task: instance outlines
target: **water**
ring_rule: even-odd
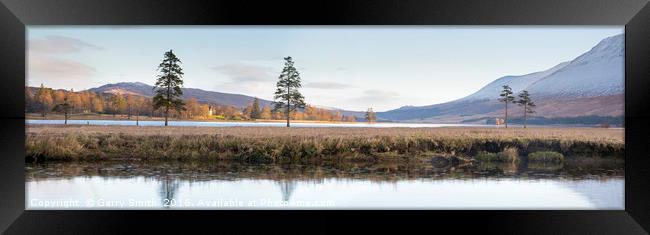
[[[188,162],[142,163],[105,162],[101,163],[75,163],[31,164],[26,167],[26,209],[573,209],[624,209],[624,182],[621,164],[613,166],[600,164],[579,167],[568,165],[529,165],[525,166],[506,164],[469,165],[438,168],[431,165],[371,165],[313,166],[248,165],[218,162]]]
[[[429,127],[471,126],[478,127],[494,127],[494,125],[462,124],[443,124],[421,123],[372,123],[372,124],[363,122],[355,123],[297,123],[290,123],[294,127],[369,127],[378,128],[401,127],[410,127],[414,128]],[[282,122],[228,122],[206,121],[170,121],[168,126],[189,126],[212,127],[246,126],[280,127],[286,126],[286,123]],[[117,125],[136,126],[136,121],[134,120],[67,120],[68,124],[85,125]],[[46,120],[28,119],[25,124],[64,124],[64,120]],[[139,126],[164,126],[164,121],[139,121]]]

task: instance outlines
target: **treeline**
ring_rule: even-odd
[[[62,90],[55,90],[42,85],[37,88],[26,87],[25,94],[25,113],[37,113],[43,117],[53,113],[62,113],[62,111],[55,108],[59,104],[69,104],[69,114],[105,114],[124,117],[129,119],[133,116],[164,117],[163,109],[155,110],[153,107],[152,98],[131,94],[121,94],[99,93],[88,91],[82,91],[78,92]],[[278,111],[274,112],[269,106],[260,107],[258,98],[242,110],[233,106],[225,105],[200,103],[194,98],[185,99],[183,111],[170,110],[169,117],[180,119],[209,120],[215,119],[220,120],[243,120],[270,119],[281,120],[286,118],[283,112]],[[291,113],[291,119],[298,120],[331,121],[339,121],[352,122],[356,121],[356,117],[343,115],[340,113],[307,105],[304,109],[298,110]]]

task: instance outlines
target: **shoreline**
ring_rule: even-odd
[[[136,122],[136,118],[134,114],[130,119],[126,116],[118,115],[114,117],[110,115],[82,114],[78,115],[72,115],[68,117],[68,121],[73,120],[87,120],[110,121],[131,121]],[[185,119],[169,118],[169,121],[182,122],[231,122],[235,123],[244,122],[267,123],[282,123],[286,122],[286,119],[267,119],[245,120],[198,119]],[[63,120],[65,119],[63,115],[55,114],[49,114],[44,118],[39,115],[32,115],[30,114],[25,116],[25,120]],[[333,121],[307,120],[293,120],[292,118],[291,123],[320,123],[335,124],[339,123],[343,124],[364,123],[366,122],[355,122]],[[140,116],[139,121],[157,121],[164,122],[164,117],[156,117]],[[393,122],[385,122],[389,124]]]
[[[503,128],[505,127],[492,124],[478,123],[435,122],[437,123],[427,122],[410,122],[388,121],[376,121],[371,123],[364,121],[349,122],[343,121],[302,120],[295,120],[291,119],[291,124],[325,124],[332,125],[336,124],[351,125],[371,125],[375,124],[382,125],[429,125],[452,126],[475,126],[484,127]],[[286,123],[286,119],[267,119],[245,120],[200,119],[182,119],[170,118],[169,121],[182,123],[186,122],[207,123],[221,123],[234,124],[238,123],[279,124]],[[125,116],[120,116],[88,114],[69,116],[68,121],[99,121],[136,122],[135,115],[129,119]],[[548,124],[546,125],[527,125],[528,128],[591,128],[614,129],[625,129],[621,126],[613,126],[604,128],[598,125],[582,124]],[[30,114],[25,117],[26,121],[32,120],[37,121],[64,121],[63,115],[51,114],[44,118],[39,115]],[[164,123],[164,118],[160,117],[156,117],[140,116],[139,122],[159,122]],[[49,123],[31,123],[28,125],[60,125]],[[509,127],[518,128],[523,128],[522,124],[509,124]],[[70,125],[87,125],[85,124],[67,124]],[[101,124],[89,124],[92,125],[103,125]],[[126,126],[136,126],[127,124]]]
[[[311,128],[261,127],[152,127],[102,126],[27,125],[26,130],[26,159],[75,161],[84,160],[134,159],[147,160],[191,160],[195,159],[228,160],[257,163],[291,163],[314,164],[320,162],[336,162],[347,161],[354,162],[429,161],[434,157],[472,161],[480,157],[496,161],[527,160],[528,155],[534,153],[556,152],[562,156],[556,159],[576,159],[605,158],[624,159],[624,130],[604,129],[530,128],[526,129],[514,128],[447,127],[433,128],[348,128],[324,127]]]

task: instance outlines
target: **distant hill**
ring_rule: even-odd
[[[183,99],[194,98],[201,103],[206,103],[233,106],[242,109],[254,101],[254,97],[238,94],[225,93],[205,90],[194,88],[182,88],[183,92]],[[153,86],[139,82],[119,82],[121,83],[109,84],[87,90],[98,93],[117,94],[131,94],[149,97],[153,97],[154,93]],[[318,105],[313,105],[316,107],[333,111],[341,112],[343,115],[348,116],[353,115],[359,118],[363,117],[364,112],[349,111],[336,108]],[[259,99],[262,107],[267,105],[272,108],[272,101],[263,99]]]
[[[212,91],[208,91],[195,88],[182,88],[183,92],[183,99],[195,98],[198,102],[205,103],[233,106],[239,108],[244,108],[249,104],[253,102],[254,97],[238,94],[225,93]],[[147,97],[153,97],[154,93],[153,86],[139,82],[120,82],[122,83],[108,84],[95,88],[87,89],[91,91],[99,93],[122,94],[130,94],[139,95]],[[271,105],[271,101],[262,99],[260,99],[260,104],[262,107],[266,105]]]
[[[561,63],[546,70],[525,75],[515,76],[506,76],[495,80],[469,96],[453,101],[440,104],[424,106],[406,106],[398,109],[377,113],[378,118],[398,121],[454,123],[475,121],[483,122],[488,118],[501,117],[503,113],[503,104],[497,101],[499,93],[503,85],[509,85],[516,94],[523,90],[529,91],[533,99],[537,104],[535,116],[539,118],[552,118],[590,116],[589,120],[595,120],[591,117],[598,116],[617,117],[621,120],[624,113],[624,34],[605,38],[590,50],[571,61]],[[508,113],[514,118],[521,116],[520,108],[514,106]]]

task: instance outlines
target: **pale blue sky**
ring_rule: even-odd
[[[118,27],[77,26],[73,27],[30,26],[27,33],[28,43],[28,85],[37,86],[43,83],[49,87],[81,90],[106,84],[126,81],[153,84],[157,74],[156,69],[165,51],[172,49],[183,62],[185,87],[255,96],[266,99],[272,99],[275,83],[283,65],[282,57],[292,56],[303,80],[303,93],[308,103],[352,110],[364,110],[371,107],[380,112],[406,105],[427,105],[449,101],[469,95],[488,83],[502,76],[525,74],[547,69],[561,62],[570,60],[589,50],[605,37],[623,33],[623,26],[529,26],[401,26],[397,27],[375,26],[282,26],[160,26]]]

